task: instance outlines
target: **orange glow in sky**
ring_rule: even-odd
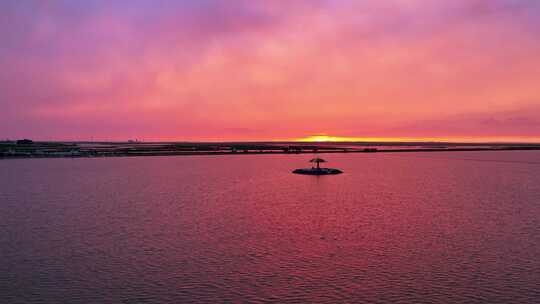
[[[536,143],[540,143],[540,138],[534,137],[459,137],[394,137],[396,138],[388,137],[344,137],[324,135],[313,135],[304,138],[290,139],[289,140],[300,142],[322,142],[320,143],[329,142],[444,142],[457,143],[461,142],[474,143],[502,143],[506,142],[525,143],[525,142]]]

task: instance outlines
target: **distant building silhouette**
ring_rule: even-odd
[[[24,139],[20,140],[17,140],[16,144],[17,143],[19,145],[25,145],[32,144],[33,142],[32,140],[28,139]]]

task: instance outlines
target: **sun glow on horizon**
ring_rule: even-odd
[[[437,141],[441,139],[427,138],[415,138],[393,137],[352,137],[338,136],[334,136],[323,134],[318,134],[305,137],[306,138],[295,139],[295,141],[302,142],[397,142],[420,141],[430,141],[435,140]]]
[[[322,143],[327,142],[446,142],[463,143],[465,142],[474,143],[540,143],[540,138],[534,137],[356,137],[334,136],[323,134],[318,134],[296,139],[292,141],[303,142],[318,142]]]

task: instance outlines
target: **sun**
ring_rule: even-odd
[[[324,134],[316,134],[318,135],[313,135],[303,138],[297,140],[297,141],[306,142],[339,142],[352,141],[355,139],[346,137],[331,136]]]
[[[322,142],[320,143],[329,142],[402,142],[425,141],[440,141],[443,139],[429,138],[417,138],[395,137],[356,137],[334,136],[329,135],[322,133],[324,134],[317,134],[308,136],[303,138],[295,139],[295,141],[302,142]],[[451,141],[450,139],[446,141]]]

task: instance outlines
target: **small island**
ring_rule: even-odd
[[[326,162],[325,160],[317,157],[309,161],[312,163],[316,163],[316,167],[299,169],[294,170],[293,173],[297,174],[312,175],[332,175],[344,173],[340,170],[331,168],[321,168],[320,165],[321,162]]]

